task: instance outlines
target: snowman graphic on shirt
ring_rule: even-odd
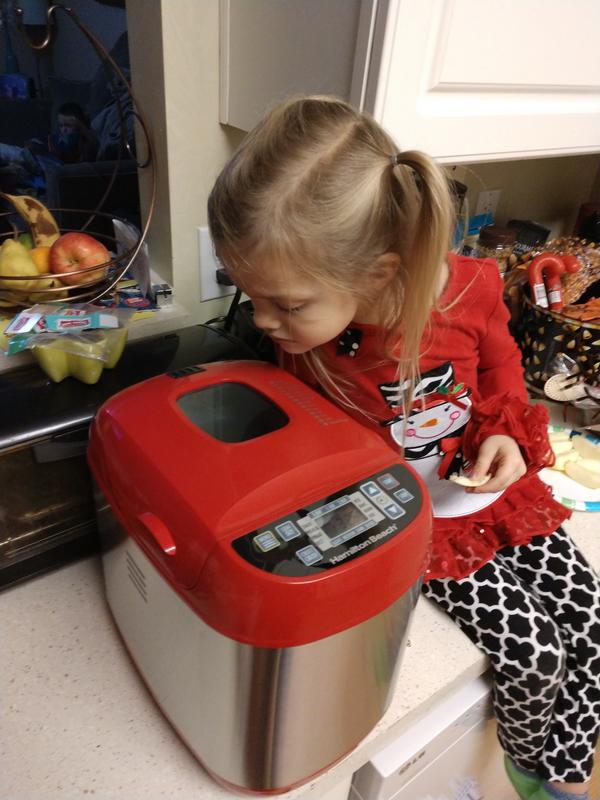
[[[380,424],[389,429],[392,439],[403,448],[404,457],[422,478],[428,487],[435,517],[450,517],[470,514],[491,504],[502,493],[467,493],[460,485],[438,478],[438,468],[445,453],[444,442],[457,450],[447,474],[469,467],[463,460],[458,441],[452,443],[447,440],[460,438],[471,415],[470,389],[461,383],[456,383],[454,369],[450,361],[422,374],[415,388],[411,413],[406,416],[402,411]],[[390,408],[396,409],[401,407],[404,386],[397,383],[379,385],[382,397]]]

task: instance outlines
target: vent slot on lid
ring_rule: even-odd
[[[172,371],[167,373],[168,376],[174,378],[180,378],[184,377],[201,372],[205,371],[205,368],[195,365],[196,366],[191,366]]]

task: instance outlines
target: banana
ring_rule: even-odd
[[[20,306],[23,307],[22,300],[22,296],[18,296],[13,293],[9,292],[3,292],[0,298],[0,308],[6,308],[11,309],[16,306]]]
[[[30,303],[40,303],[53,301],[66,298],[68,293],[65,289],[64,291],[39,291],[29,294],[27,298]],[[42,278],[38,283],[36,288],[41,289],[54,289],[63,285],[57,278]]]
[[[35,246],[50,246],[61,236],[59,227],[50,211],[37,199],[26,195],[17,196],[0,192],[0,195],[9,201],[28,224]]]

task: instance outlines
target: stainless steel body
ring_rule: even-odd
[[[158,704],[205,767],[223,782],[252,791],[283,790],[326,768],[355,747],[381,718],[390,700],[410,618],[418,593],[418,584],[379,615],[335,635],[301,646],[277,649],[255,647],[232,640],[205,624],[167,583],[116,520],[102,493],[96,491],[98,523],[103,541],[103,562],[108,602],[129,651]]]

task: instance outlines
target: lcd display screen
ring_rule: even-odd
[[[333,540],[337,537],[346,533],[356,526],[368,521],[368,518],[361,512],[357,506],[350,502],[324,515],[316,521],[318,525],[329,538]]]

